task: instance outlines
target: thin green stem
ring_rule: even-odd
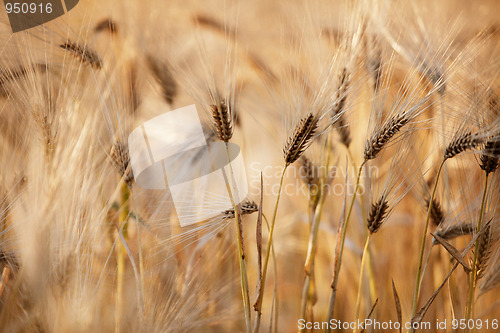
[[[446,161],[444,158],[440,165],[438,170],[429,202],[428,208],[425,225],[422,236],[419,258],[419,263],[418,265],[414,293],[412,309],[411,318],[415,316],[417,308],[418,300],[420,292],[421,281],[423,260],[426,243],[427,233],[431,214],[432,206],[441,172]],[[414,332],[413,327],[410,332]]]
[[[368,233],[368,234],[366,238],[365,244],[362,256],[361,263],[359,278],[357,296],[355,311],[355,319],[360,319],[359,314],[360,316],[360,310],[362,291],[364,276],[364,270],[366,258],[368,257],[368,252],[370,239],[371,237],[371,233]],[[359,329],[356,328],[354,331],[359,333]]]
[[[480,240],[478,239],[475,243],[474,249],[474,253],[472,265],[472,271],[469,280],[469,286],[467,303],[466,310],[466,319],[467,321],[473,317],[474,307],[474,300],[475,290],[477,278],[477,262]],[[487,172],[485,179],[484,189],[478,222],[477,229],[477,233],[481,232],[482,223],[487,193],[488,183],[488,174]]]

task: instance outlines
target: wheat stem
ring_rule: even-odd
[[[423,260],[427,234],[430,218],[431,214],[432,206],[437,188],[438,183],[441,172],[446,161],[446,158],[444,158],[441,163],[438,170],[429,202],[426,220],[424,230],[422,235],[421,248],[420,247],[419,261],[416,278],[414,294],[412,308],[411,318],[415,317],[417,306],[420,290],[422,271]],[[411,328],[411,332],[414,332],[414,328]]]
[[[247,270],[246,266],[243,236],[243,228],[241,219],[241,215],[234,196],[234,193],[236,185],[234,179],[234,173],[232,169],[228,143],[226,141],[226,151],[229,168],[231,173],[231,177],[226,177],[226,184],[234,211],[234,215],[237,226],[238,253],[238,257],[240,269],[240,278],[245,318],[246,329],[247,333],[252,333],[251,315],[249,291],[248,278]]]
[[[260,290],[260,294],[257,296],[258,301],[255,306],[257,313],[261,312],[263,297],[265,286],[267,274],[268,265],[271,252],[272,243],[275,225],[278,207],[281,195],[281,191],[285,174],[288,164],[284,165],[280,180],[276,202],[274,208],[273,216],[271,221],[271,225],[269,233],[267,246],[266,249],[266,255],[264,261],[262,275],[262,286]],[[259,332],[260,320],[260,315],[257,315],[255,321],[254,332]]]
[[[321,186],[320,193],[320,197],[318,205],[313,215],[313,223],[311,227],[307,254],[305,263],[304,268],[306,276],[305,277],[302,294],[301,309],[301,318],[305,318],[308,306],[313,306],[311,297],[310,292],[311,285],[314,279],[314,271],[315,255],[317,251],[317,239],[319,228],[320,221],[324,204],[324,194],[323,183],[321,180],[320,185]],[[304,330],[298,330],[302,332]]]
[[[137,229],[138,245],[139,263],[140,283],[141,292],[144,298],[145,293],[144,276],[144,262],[142,245],[141,232],[141,227],[140,222],[138,217],[137,220]]]
[[[125,245],[121,243],[117,246],[117,275],[116,298],[115,321],[115,331],[116,333],[120,332],[120,326],[123,307],[123,292],[125,268],[125,258],[126,252]],[[124,239],[127,240],[128,238],[128,230],[127,220],[129,215],[129,211],[128,202],[130,196],[130,192],[127,184],[124,180],[121,184],[121,208],[119,216],[119,228],[122,232]]]
[[[473,317],[474,309],[473,305],[477,276],[477,267],[476,265],[479,251],[480,239],[478,238],[475,243],[473,260],[472,263],[472,271],[469,280],[469,286],[467,303],[466,310],[466,319],[467,321]],[[486,173],[485,180],[484,189],[480,211],[478,221],[477,229],[477,233],[481,232],[481,227],[482,223],[485,204],[487,193],[489,173]],[[467,333],[470,329],[466,329]]]
[[[332,290],[330,296],[329,307],[327,317],[327,322],[334,318],[333,317],[337,287],[341,265],[343,252],[348,225],[352,212],[358,189],[363,168],[367,161],[368,160],[364,159],[360,166],[358,171],[356,183],[354,191],[349,207],[347,215],[345,220],[340,238],[340,244],[338,244],[338,249],[336,250],[334,263],[335,265],[333,279],[331,287]],[[326,330],[326,332],[330,332],[331,330],[329,326]],[[339,242],[339,239],[336,240]]]
[[[355,314],[355,319],[359,319],[361,298],[364,276],[364,269],[366,260],[368,256],[369,244],[371,237],[372,234],[369,232],[366,238],[365,244],[362,256],[361,263],[359,278],[358,285],[357,297],[356,301]],[[355,328],[354,332],[359,332],[359,328]]]
[[[328,134],[325,144],[326,155],[325,162],[325,171],[318,184],[319,186],[319,193],[317,197],[317,206],[312,213],[312,223],[310,231],[307,254],[304,269],[306,274],[303,286],[301,305],[301,318],[305,319],[308,306],[310,306],[312,312],[313,303],[313,299],[310,293],[311,285],[314,281],[314,269],[315,255],[317,251],[317,241],[320,222],[324,204],[325,196],[324,186],[328,181],[328,172],[330,161],[330,154],[331,146],[330,148],[331,141],[330,134]],[[302,328],[300,332],[304,331]]]

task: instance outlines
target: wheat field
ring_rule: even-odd
[[[500,33],[499,2],[494,0],[396,1],[384,0],[232,1],[228,0],[108,1],[81,0],[77,6],[61,17],[29,30],[12,33],[5,7],[0,10],[0,332],[495,332],[500,324]],[[140,185],[129,134],[153,118],[195,104],[209,152],[219,146],[230,161],[230,147],[238,147],[248,188],[246,198],[240,198],[232,167],[224,185],[228,202],[218,198],[208,209],[196,200],[206,193],[175,193],[173,187],[155,190]],[[189,124],[181,121],[159,131],[164,145],[194,144],[195,138],[185,134]],[[183,179],[192,175],[204,154],[179,158],[175,175]],[[190,198],[188,210],[212,214],[200,221],[181,210],[176,195]]]

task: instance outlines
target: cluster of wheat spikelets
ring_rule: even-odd
[[[475,6],[456,1],[403,3],[387,1],[230,2],[215,1],[113,2],[104,4],[85,0],[62,18],[26,32],[10,33],[6,15],[0,16],[0,276],[0,330],[8,332],[125,332],[258,331],[286,332],[300,330],[298,319],[312,322],[365,320],[413,322],[460,319],[500,319],[497,285],[500,281],[500,190],[498,163],[500,151],[499,37],[494,14],[499,5],[484,0]],[[135,184],[127,143],[128,134],[143,122],[165,112],[196,102],[208,142],[234,142],[240,146],[247,167],[249,198],[205,222],[180,228],[169,192],[142,189]]]

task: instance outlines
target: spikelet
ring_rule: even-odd
[[[454,139],[451,141],[445,150],[443,158],[446,160],[454,157],[465,151],[475,148],[481,144],[481,139],[474,135],[470,131],[462,134],[456,135]]]
[[[340,77],[340,81],[339,86],[337,92],[337,96],[336,101],[333,106],[331,110],[332,119],[336,119],[335,124],[339,134],[341,143],[348,147],[352,140],[349,127],[346,121],[344,111],[347,98],[347,91],[349,87],[350,79],[349,74],[346,68],[344,68]]]
[[[220,100],[220,102],[216,105],[211,106],[213,122],[217,133],[220,140],[227,143],[231,139],[233,134],[232,119],[232,112],[224,100]]]
[[[389,209],[388,201],[384,197],[380,197],[376,202],[372,204],[367,221],[367,225],[368,229],[372,234],[377,232],[380,228],[385,220]]]
[[[241,215],[248,215],[258,211],[258,206],[255,202],[250,200],[247,200],[239,204]],[[222,213],[222,218],[223,220],[234,219],[235,215],[234,209],[228,209]]]
[[[69,52],[83,63],[87,64],[96,69],[101,69],[103,64],[101,59],[98,54],[87,46],[83,47],[76,43],[69,40],[59,45],[59,47]]]
[[[430,215],[431,222],[437,227],[439,226],[444,219],[445,214],[444,213],[440,203],[435,197],[432,202],[431,210]],[[426,205],[427,209],[428,209],[430,201],[428,198],[426,201]]]
[[[120,141],[116,141],[112,147],[110,153],[112,163],[129,187],[132,187],[133,176],[130,164],[130,158],[129,154],[128,145]]]
[[[377,130],[375,132],[372,136],[366,143],[364,153],[364,159],[369,160],[374,159],[378,154],[391,139],[400,131],[402,127],[406,125],[411,119],[407,114],[403,113],[393,117],[390,121]]]
[[[481,275],[481,279],[479,282],[479,296],[491,290],[497,286],[500,282],[500,247],[496,246],[494,250],[494,254],[490,255],[489,262],[491,261],[487,270],[483,270]]]
[[[308,158],[304,155],[300,157],[301,168],[301,172],[299,172],[299,175],[303,182],[310,188],[319,184],[319,174],[318,167]]]
[[[451,225],[443,226],[442,225],[433,233],[446,240],[449,240],[466,235],[472,235],[475,229],[473,224],[469,222],[462,222]],[[434,239],[432,244],[438,244],[438,242]]]
[[[481,169],[485,171],[487,175],[488,174],[494,172],[498,168],[500,156],[500,138],[495,138],[497,139],[492,138],[492,139],[487,140],[483,149],[480,159],[480,165]]]
[[[481,235],[479,236],[478,241],[479,245],[478,249],[476,265],[477,269],[477,280],[483,277],[486,268],[491,254],[492,241],[491,228],[491,219],[484,227]]]
[[[307,149],[311,142],[317,128],[318,124],[319,118],[311,113],[309,113],[308,116],[304,117],[296,127],[294,133],[288,140],[283,150],[285,162],[287,166],[295,162],[303,153]]]

